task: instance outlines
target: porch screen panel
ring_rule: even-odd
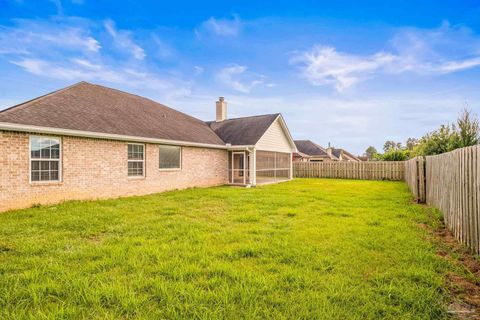
[[[228,182],[231,183],[232,181],[232,152],[230,151],[228,151],[228,164],[227,168],[228,174]]]
[[[286,153],[276,153],[276,178],[280,180],[284,180],[289,179],[290,175],[290,168],[291,168],[290,164],[291,158],[290,154]]]
[[[256,151],[256,174],[257,184],[288,180],[290,176],[290,169],[291,157],[289,153],[274,152],[262,151]]]

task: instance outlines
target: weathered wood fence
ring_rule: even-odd
[[[426,203],[437,208],[443,213],[446,226],[449,228],[456,238],[477,253],[480,253],[480,217],[479,213],[480,203],[480,146],[474,146],[460,149],[440,155],[426,157]]]
[[[425,161],[423,157],[416,157],[405,162],[405,180],[410,190],[414,196],[417,202],[424,203],[426,199],[425,178]]]
[[[404,180],[404,174],[405,166],[403,161],[378,161],[374,162],[293,162],[294,172],[294,177],[305,178],[341,178],[350,179],[373,180]]]

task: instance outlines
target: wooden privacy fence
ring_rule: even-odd
[[[303,178],[343,178],[350,179],[373,180],[404,180],[404,174],[405,166],[403,161],[378,161],[373,162],[293,162],[294,173],[294,177]]]
[[[426,200],[428,204],[437,208],[443,213],[446,226],[450,229],[456,238],[477,253],[480,253],[480,219],[479,215],[480,201],[480,146],[473,146],[455,150],[441,155],[426,156]]]
[[[417,202],[424,203],[426,199],[425,180],[425,161],[423,157],[416,157],[405,162],[405,180],[410,190],[414,196]]]

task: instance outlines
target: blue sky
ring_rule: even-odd
[[[224,95],[229,103],[229,116],[234,117],[265,113],[282,112],[295,139],[312,139],[323,145],[331,144],[360,154],[371,144],[380,150],[385,140],[405,141],[409,137],[418,137],[444,123],[452,122],[466,105],[476,113],[480,113],[480,3],[476,1],[225,1],[218,2],[58,0],[54,1],[0,0],[0,110],[9,106],[83,80],[108,86],[145,96],[205,120],[214,118],[214,101]]]

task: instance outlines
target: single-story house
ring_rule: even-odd
[[[361,162],[362,160],[358,157],[349,152],[344,149],[338,148],[329,147],[328,149],[327,147],[327,152],[331,152],[337,159],[338,157],[338,161],[357,162]]]
[[[295,162],[334,162],[338,161],[357,162],[361,161],[358,157],[347,151],[343,149],[339,148],[334,148],[329,145],[328,148],[324,148],[316,143],[310,140],[295,140],[294,142],[297,148],[297,152],[294,153],[293,158]]]
[[[205,122],[143,97],[98,85],[82,82],[20,104],[0,112],[0,211],[72,199],[104,198],[153,193],[175,189],[228,184],[246,186],[252,186],[292,179],[292,154],[297,151],[284,119],[280,113],[232,119],[227,119],[227,104],[222,97],[216,103],[216,121]]]
[[[327,162],[338,161],[338,159],[332,152],[328,152],[325,148],[310,140],[295,140],[294,142],[298,151],[294,155],[294,161],[299,162]]]

